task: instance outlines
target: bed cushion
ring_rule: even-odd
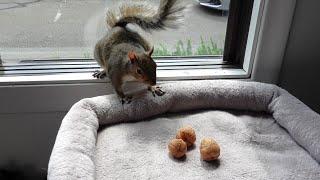
[[[147,119],[146,121],[135,123],[127,123],[106,127],[99,131],[97,140],[95,157],[94,161],[96,172],[96,179],[215,179],[309,179],[319,179],[320,175],[320,168],[317,162],[301,147],[293,140],[287,132],[276,123],[272,116],[261,113],[254,113],[239,111],[234,112],[214,110],[206,110],[204,111],[192,111],[187,113],[171,114],[166,114],[159,117]],[[167,145],[169,140],[175,137],[176,130],[185,125],[191,125],[195,130],[197,135],[196,146],[192,148],[187,153],[186,157],[180,160],[173,159],[168,153]],[[200,160],[200,155],[199,148],[201,139],[205,137],[213,137],[219,144],[221,148],[221,152],[219,160],[209,163]]]
[[[48,174],[48,179],[196,179],[203,178],[232,179],[319,179],[320,141],[320,116],[284,90],[276,86],[262,83],[224,80],[217,80],[213,81],[194,81],[163,84],[163,89],[168,93],[164,96],[155,98],[149,93],[140,94],[131,104],[122,105],[115,95],[102,96],[82,100],[73,106],[63,120],[49,161]],[[173,159],[168,155],[166,147],[169,140],[174,137],[176,130],[184,124],[191,124],[196,130],[198,138],[196,147],[188,152],[186,158],[181,161]],[[200,160],[198,147],[201,139],[206,136],[215,138],[221,147],[221,155],[218,161],[207,163]]]

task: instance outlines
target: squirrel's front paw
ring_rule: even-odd
[[[163,96],[165,93],[166,92],[162,91],[160,86],[149,86],[148,89],[152,94],[155,98],[155,95],[159,96]]]
[[[100,79],[102,79],[106,77],[106,71],[102,70],[104,71],[100,71],[98,70],[94,72],[93,77]]]
[[[124,104],[130,104],[132,101],[132,96],[127,96],[122,98],[121,99],[121,103]]]

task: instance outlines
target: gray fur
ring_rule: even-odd
[[[181,6],[182,2],[181,0],[161,0],[159,8],[156,14],[151,16],[147,16],[143,17],[138,14],[126,17],[120,18],[117,23],[116,22],[114,26],[118,26],[123,27],[130,23],[136,24],[146,31],[151,30],[161,30],[167,28],[167,27],[172,28],[177,28],[179,24],[180,21],[182,21],[184,16],[183,13],[185,6]]]
[[[115,89],[117,94],[122,98],[126,97],[125,96],[122,89],[123,81],[123,77],[132,73],[135,73],[130,71],[130,63],[128,57],[128,52],[133,50],[135,52],[141,54],[151,49],[151,45],[141,36],[137,33],[126,29],[121,27],[115,27],[108,32],[96,45],[94,55],[96,60],[99,64],[104,70],[103,70],[109,77],[113,86]],[[154,73],[156,70],[154,67]],[[145,67],[142,68],[145,69]],[[153,77],[150,78],[153,79]]]
[[[107,13],[107,23],[111,28],[108,32],[96,45],[94,55],[95,59],[104,70],[100,72],[95,72],[94,76],[99,78],[103,77],[107,74],[118,95],[123,99],[125,96],[122,90],[122,85],[126,76],[134,75],[140,78],[139,80],[152,86],[156,84],[156,64],[147,52],[152,49],[150,43],[137,33],[130,30],[125,26],[129,23],[134,23],[146,30],[155,29],[163,29],[166,27],[175,27],[183,16],[181,12],[184,10],[184,6],[180,6],[181,0],[161,0],[158,10],[156,12],[152,7],[145,5],[136,5],[132,4],[121,6],[119,7],[120,15],[116,15],[114,10],[109,10]],[[138,56],[136,64],[143,73],[143,76],[137,76],[137,67],[134,69],[128,57],[129,51],[133,51]]]
[[[117,45],[124,43],[125,43],[129,44],[125,48],[127,51],[127,53],[134,48],[134,47],[139,49],[139,51],[148,51],[152,48],[151,47],[150,43],[147,41],[141,36],[136,32],[131,31],[124,28],[118,27],[114,27],[114,28],[107,32],[107,33],[102,39],[97,42],[95,49],[94,57],[97,61],[101,67],[107,70],[108,68],[109,60],[111,56],[111,53]],[[125,54],[114,54],[114,56],[120,56]],[[127,57],[126,53],[123,57]]]
[[[110,58],[108,63],[109,65],[107,71],[107,72],[112,84],[115,88],[116,92],[119,96],[123,98],[125,96],[122,90],[123,78],[125,75],[129,75],[131,74],[130,70],[131,62],[128,60],[122,60],[125,59],[123,58],[128,56],[128,52],[132,50],[136,52],[141,52],[141,48],[136,44],[128,42],[129,43],[121,43],[113,46],[112,50],[110,52]]]

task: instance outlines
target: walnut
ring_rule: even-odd
[[[171,140],[168,146],[169,151],[172,156],[176,158],[180,158],[184,156],[186,154],[187,150],[187,144],[181,139],[175,139]]]
[[[206,161],[210,161],[218,159],[218,158],[220,154],[220,148],[218,144],[214,139],[210,138],[205,138],[201,140],[200,150],[201,158]]]
[[[180,128],[177,133],[176,136],[177,139],[181,139],[186,142],[188,147],[194,146],[193,145],[196,140],[196,135],[194,129],[190,126],[186,126],[181,128]]]

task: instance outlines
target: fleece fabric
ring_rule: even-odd
[[[224,80],[214,80],[212,81],[190,81],[164,84],[162,89],[168,93],[161,97],[154,97],[148,92],[137,95],[131,104],[122,105],[115,95],[109,95],[85,99],[80,101],[73,106],[63,120],[50,158],[48,170],[48,179],[206,179],[210,178],[225,179],[320,179],[320,115],[311,110],[300,101],[284,90],[276,86],[262,83]],[[189,150],[185,159],[177,160],[168,155],[167,144],[175,135],[176,130],[186,124],[192,125],[197,133],[197,142],[195,147]],[[221,155],[218,161],[208,163],[200,160],[199,149],[200,139],[207,136],[215,138],[221,147]]]

